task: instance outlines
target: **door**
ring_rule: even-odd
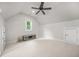
[[[0,30],[0,54],[1,56],[3,52],[5,47],[5,31],[4,33],[5,28],[3,27],[1,27]]]
[[[77,38],[77,29],[75,28],[76,29],[71,28],[73,29],[66,29],[65,32],[65,41],[69,43],[72,43],[76,44],[78,39]]]

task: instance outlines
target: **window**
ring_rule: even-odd
[[[32,31],[32,20],[29,19],[25,19],[25,31]]]

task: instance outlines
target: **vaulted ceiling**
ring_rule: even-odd
[[[43,15],[41,12],[37,15],[34,14],[38,11],[37,10],[30,8],[33,7],[39,7],[40,3],[41,2],[0,2],[0,13],[3,17],[5,20],[9,20],[7,19],[19,13],[23,13],[28,15],[31,16],[35,17],[36,19],[37,20],[42,24],[54,23],[63,21],[67,21],[74,20],[79,18],[79,3],[77,2],[45,2],[44,7],[52,7],[52,10],[46,10],[48,11],[45,10],[46,15]]]

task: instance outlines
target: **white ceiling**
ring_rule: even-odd
[[[42,24],[54,23],[63,21],[74,20],[79,18],[79,3],[77,2],[70,2],[72,3],[68,2],[46,2],[44,6],[45,7],[52,7],[52,10],[45,11],[46,13],[46,15],[43,15],[41,12],[37,15],[36,15],[31,11],[33,11],[37,12],[38,11],[31,8],[32,7],[39,7],[40,3],[41,2],[0,2],[0,9],[2,9],[1,15],[5,18],[3,19],[7,19],[15,15],[16,15],[16,14],[21,12],[34,17]]]

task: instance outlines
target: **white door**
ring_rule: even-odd
[[[79,26],[77,29],[77,44],[79,44]]]
[[[65,30],[65,41],[69,43],[75,43],[76,44],[78,39],[77,38],[77,30],[75,29],[69,29]]]
[[[4,46],[4,39],[5,41],[4,35],[5,37],[4,30],[5,30],[4,25],[4,21],[2,17],[1,16],[0,14],[0,56],[3,52]]]
[[[0,56],[2,54],[5,46],[5,35],[2,28],[0,28]]]

